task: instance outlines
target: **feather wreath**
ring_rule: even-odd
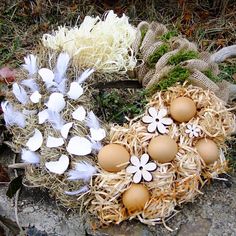
[[[196,46],[184,39],[184,47],[178,38],[170,39],[164,38],[165,43],[169,40],[167,47],[162,48],[165,53],[160,55],[156,47],[161,45],[156,41],[168,30],[161,25],[142,23],[136,28],[129,24],[126,16],[119,18],[111,10],[104,19],[87,17],[79,27],[71,28],[61,27],[52,35],[44,35],[43,40],[44,46],[52,49],[51,53],[43,47],[40,56],[30,55],[26,57],[21,77],[13,84],[12,89],[2,104],[6,125],[13,135],[11,148],[21,154],[21,158],[26,166],[26,181],[36,186],[47,187],[59,202],[69,208],[82,208],[99,218],[101,224],[119,223],[125,220],[135,218],[146,224],[152,225],[163,222],[176,213],[176,206],[194,200],[208,180],[218,178],[218,174],[227,172],[226,147],[225,141],[230,139],[230,135],[235,129],[235,118],[226,104],[213,91],[192,85],[193,80],[185,78],[185,81],[171,77],[174,81],[168,80],[168,76],[176,76],[176,71],[187,77],[193,77],[192,70],[211,67],[217,73],[218,67],[212,62],[199,65],[199,60],[189,60],[187,66],[175,56],[178,51],[178,57],[198,56]],[[122,126],[106,123],[96,116],[97,107],[93,99],[94,86],[89,86],[96,81],[103,82],[110,79],[128,77],[127,70],[133,70],[142,76],[142,83],[151,76],[151,84],[158,87],[148,87],[148,105],[141,114]],[[173,102],[179,98],[184,99],[186,103],[182,108],[173,109]],[[157,57],[156,67],[161,68],[156,77],[154,69],[148,68]],[[179,114],[193,114],[187,119],[181,119],[172,112],[177,109]],[[210,152],[202,151],[201,144],[211,146]],[[142,56],[142,64],[137,65],[137,55]],[[146,29],[143,39],[141,33],[142,26]],[[151,50],[156,56],[150,58]],[[192,107],[191,113],[185,108]],[[111,26],[118,30],[110,31]],[[153,47],[145,49],[146,44]],[[185,56],[185,48],[189,54]],[[212,82],[214,88],[219,87]]]

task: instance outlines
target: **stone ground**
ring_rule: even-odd
[[[30,236],[34,235],[41,236],[47,235],[50,236],[81,236],[85,235],[98,236],[156,236],[154,235],[163,236],[185,236],[189,235],[194,236],[230,236],[236,235],[236,200],[236,176],[234,173],[230,178],[228,184],[221,181],[216,181],[204,188],[204,195],[200,196],[195,202],[184,205],[180,212],[166,224],[173,229],[173,232],[168,231],[164,226],[158,225],[154,227],[147,226],[135,221],[128,222],[102,229],[93,230],[91,226],[91,219],[87,216],[78,217],[80,216],[73,212],[68,212],[57,205],[54,200],[50,198],[46,191],[35,188],[24,188],[21,192],[18,203],[18,216],[20,225],[26,228],[31,226],[31,232],[40,230],[42,234],[27,234]],[[14,207],[14,200],[8,199],[5,195],[7,188],[6,186],[0,185],[0,236],[8,236],[19,235],[16,230]],[[10,159],[11,153],[5,150],[0,153],[0,162],[3,163]],[[5,234],[1,226],[1,222],[8,222],[7,226],[11,225],[11,230],[5,228]]]

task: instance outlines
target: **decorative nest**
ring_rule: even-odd
[[[123,170],[117,173],[110,173],[101,169],[95,178],[93,184],[91,191],[91,204],[89,209],[92,214],[98,215],[102,223],[107,224],[112,223],[118,223],[126,219],[138,218],[142,222],[151,225],[164,220],[176,212],[175,207],[186,202],[193,201],[198,194],[201,194],[201,188],[207,181],[227,171],[227,162],[222,152],[218,161],[207,166],[196,150],[195,145],[198,140],[204,138],[209,138],[213,140],[222,151],[225,150],[225,142],[230,136],[234,129],[234,116],[226,107],[223,101],[216,97],[214,93],[191,85],[177,86],[169,88],[166,92],[158,92],[152,97],[147,105],[147,109],[153,107],[158,110],[164,107],[168,110],[168,114],[170,114],[170,105],[173,100],[178,97],[187,97],[192,99],[195,103],[197,107],[197,114],[188,123],[173,123],[169,128],[168,135],[176,141],[179,147],[178,152],[173,161],[166,163],[156,163],[158,167],[152,174],[154,179],[150,182],[141,182],[147,187],[151,196],[149,200],[145,205],[144,209],[135,213],[127,211],[122,202],[122,196],[132,183],[132,176]],[[148,146],[152,138],[160,135],[157,131],[154,133],[147,132],[147,125],[141,119],[142,115],[130,121],[129,125],[121,126],[112,126],[110,134],[110,142],[122,145],[128,150],[131,156],[134,155],[139,157],[148,152]],[[193,124],[201,128],[201,132],[198,138],[189,137],[189,135],[186,131],[188,124]]]
[[[216,77],[219,71],[216,62],[229,52],[218,53],[214,55],[198,53],[195,45],[180,37],[172,36],[162,24],[141,22],[137,29],[129,24],[127,17],[119,18],[110,11],[105,20],[88,17],[79,28],[61,28],[52,35],[45,35],[43,39],[44,46],[38,47],[37,56],[31,55],[25,58],[25,63],[17,75],[18,79],[6,97],[7,101],[2,104],[6,125],[12,134],[11,148],[20,154],[26,168],[25,183],[35,186],[48,188],[57,201],[69,208],[86,208],[92,214],[98,216],[102,224],[119,223],[123,220],[137,218],[143,223],[152,225],[166,220],[176,213],[176,206],[194,200],[201,191],[202,186],[208,181],[227,171],[227,162],[224,155],[226,148],[225,142],[235,130],[235,117],[227,106],[227,100],[234,97],[235,85],[226,84],[227,90],[221,90],[222,84],[213,82],[206,74],[210,71]],[[130,74],[137,77],[146,88],[148,104],[142,115],[138,116],[122,126],[106,123],[94,115],[100,110],[94,100],[94,83],[128,79],[131,83]],[[173,159],[164,162],[157,160],[150,155],[152,162],[148,163],[149,146],[152,140],[166,134],[176,145],[177,150]],[[104,169],[99,160],[99,153],[109,144],[117,145],[125,149],[129,156],[127,160],[115,166],[119,171],[111,171]],[[182,122],[173,121],[170,107],[173,101],[180,97],[186,97],[195,104],[196,111],[189,120]],[[133,210],[124,203],[123,198],[132,186],[133,182],[146,189],[146,196],[149,196],[143,207]],[[212,140],[217,150],[217,160],[208,163],[199,152],[196,146],[200,140]],[[135,162],[146,163],[151,171],[142,176],[133,172]],[[117,28],[117,32],[112,31],[106,26],[114,23]],[[113,159],[114,151],[107,159]],[[90,23],[90,28],[84,27]],[[224,97],[224,101],[218,97]]]

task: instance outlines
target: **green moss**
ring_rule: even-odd
[[[180,51],[176,54],[170,57],[168,61],[169,64],[173,65],[177,65],[181,62],[192,59],[197,59],[199,55],[198,56],[198,52],[191,50],[186,50],[188,51],[182,50]]]
[[[169,48],[170,47],[166,44],[164,44],[159,47],[148,57],[147,62],[147,63],[150,68],[154,68],[156,63],[157,63],[157,62],[164,54],[168,52]]]
[[[160,39],[166,42],[167,41],[171,39],[173,37],[178,35],[178,34],[177,30],[171,30],[173,31],[169,31],[161,36]]]
[[[232,76],[236,74],[236,65],[235,63],[231,64],[227,63],[222,63],[219,67],[221,72],[220,72],[219,76],[221,80],[226,80],[234,84],[236,84],[236,80]]]
[[[156,91],[163,90],[165,91],[168,88],[172,86],[178,82],[182,84],[185,80],[187,80],[190,75],[190,71],[187,69],[180,66],[177,66],[169,72],[159,83],[154,84],[151,88],[147,90],[147,94],[148,96],[152,96]]]
[[[98,112],[96,113],[101,117],[108,122],[116,123],[118,124],[122,124],[127,121],[125,117],[129,117],[131,119],[138,115],[142,114],[144,111],[145,106],[147,102],[144,91],[142,90],[136,90],[134,93],[130,94],[125,90],[122,91],[118,89],[111,89],[113,90],[109,90],[101,92],[97,98],[96,97],[99,107],[100,107]],[[102,113],[100,115],[99,112],[100,112]]]
[[[214,82],[218,82],[222,81],[218,76],[214,75],[212,71],[209,69],[208,70],[201,72]]]
[[[141,31],[141,42],[142,42],[148,30],[148,28],[142,28]]]

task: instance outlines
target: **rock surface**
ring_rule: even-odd
[[[42,232],[39,236],[45,235],[54,236],[81,236],[85,235],[98,236],[156,236],[154,235],[164,236],[168,235],[173,236],[203,236],[207,235],[212,236],[236,235],[236,223],[235,219],[236,215],[236,175],[231,178],[232,185],[229,187],[223,182],[215,181],[203,189],[204,195],[197,198],[194,203],[185,204],[177,215],[167,222],[168,227],[172,228],[173,232],[168,231],[163,225],[149,226],[144,225],[136,221],[127,222],[102,229],[92,229],[91,219],[87,216],[80,217],[74,212],[65,210],[58,206],[54,200],[50,198],[46,191],[34,188],[23,188],[18,201],[18,216],[20,225],[25,228],[35,226],[36,229]],[[2,219],[9,220],[17,228],[15,223],[14,201],[6,197],[7,186],[0,185],[0,235],[14,235],[9,229],[8,232],[1,224]],[[0,162],[6,161],[6,153],[3,152],[0,156]]]

